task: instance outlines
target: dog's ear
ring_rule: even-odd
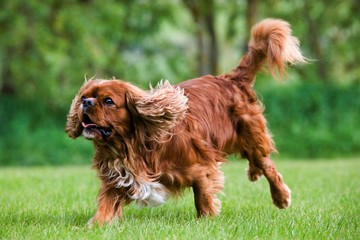
[[[147,139],[161,141],[162,137],[169,134],[169,130],[182,121],[185,117],[188,107],[187,103],[188,99],[184,94],[184,90],[178,87],[174,87],[167,81],[163,82],[161,81],[155,88],[151,88],[149,92],[139,91],[128,91],[126,95],[127,105],[133,117],[134,124],[137,131],[137,133],[144,132]]]
[[[85,79],[85,81],[78,93],[77,93],[72,101],[69,112],[67,116],[67,120],[65,128],[65,132],[67,133],[69,137],[74,139],[80,136],[82,132],[81,120],[79,118],[78,111],[80,107],[81,103],[81,95],[85,88],[90,87],[88,86],[96,82],[96,80],[91,79],[89,80]]]
[[[80,136],[82,132],[81,123],[78,114],[78,110],[80,106],[81,102],[81,98],[78,93],[74,98],[70,107],[70,108],[69,112],[67,116],[67,120],[65,128],[65,132],[67,133],[69,137],[74,139]]]

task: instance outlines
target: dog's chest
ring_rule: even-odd
[[[102,175],[105,177],[112,183],[115,188],[125,188],[127,197],[136,202],[139,206],[145,206],[154,207],[163,204],[167,200],[168,196],[168,192],[164,185],[158,182],[147,181],[140,178],[136,179],[132,173],[123,167],[113,167],[108,169],[108,172]]]

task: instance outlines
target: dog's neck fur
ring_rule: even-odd
[[[149,206],[151,207],[161,205],[167,200],[169,193],[165,186],[158,182],[156,177],[146,177],[147,174],[140,174],[133,172],[134,166],[127,166],[127,163],[133,159],[127,159],[130,157],[117,150],[114,146],[108,145],[111,151],[111,155],[108,151],[102,151],[98,148],[96,148],[96,155],[102,155],[102,161],[93,163],[98,171],[98,174],[101,179],[116,188],[125,190],[126,197],[136,202],[140,206]]]

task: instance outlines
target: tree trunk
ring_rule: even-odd
[[[210,73],[215,74],[219,73],[218,72],[217,66],[218,68],[218,49],[216,33],[215,29],[214,8],[214,2],[213,0],[208,2],[209,4],[210,5],[205,17],[206,17],[206,21],[207,31],[208,31],[210,44],[209,45],[210,54],[209,63],[210,69]]]
[[[315,57],[318,61],[315,62],[316,66],[316,73],[320,81],[327,82],[329,81],[328,76],[327,68],[329,67],[323,56],[322,51],[320,45],[319,34],[322,34],[319,32],[320,28],[319,29],[318,25],[317,21],[310,16],[310,5],[309,0],[306,0],[304,6],[305,14],[304,14],[306,21],[308,25],[308,36],[310,47]]]
[[[196,37],[197,47],[198,55],[197,53],[198,65],[197,70],[199,75],[213,74],[217,74],[218,58],[218,50],[216,32],[215,27],[214,4],[214,0],[208,0],[210,1],[202,0],[199,1],[195,0],[183,0],[184,4],[190,12],[194,21],[196,25]]]
[[[256,0],[247,0],[246,17],[246,32],[247,36],[246,37],[246,41],[244,45],[244,52],[245,54],[248,50],[248,43],[250,39],[250,33],[251,29],[256,22],[257,11],[258,7],[258,1]]]
[[[12,82],[11,72],[10,67],[11,60],[13,53],[13,52],[12,48],[8,48],[5,50],[5,54],[4,59],[6,59],[4,62],[1,76],[0,76],[3,81],[4,82],[0,83],[0,93],[3,94],[10,95],[14,95],[15,93],[15,88]]]

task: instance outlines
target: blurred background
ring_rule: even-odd
[[[72,99],[86,78],[119,78],[146,88],[165,78],[174,83],[206,74],[219,74],[230,71],[235,67],[246,50],[251,26],[262,19],[270,17],[284,19],[292,25],[294,35],[299,38],[304,55],[313,60],[310,64],[291,68],[285,82],[275,82],[267,72],[258,75],[255,88],[266,107],[265,114],[267,118],[281,157],[295,159],[336,158],[352,158],[360,156],[360,0],[354,0],[246,0],[175,0],[163,1],[141,0],[26,0],[0,0],[0,165],[56,165],[89,163],[93,152],[91,142],[82,139],[70,140],[64,132],[67,113]]]

